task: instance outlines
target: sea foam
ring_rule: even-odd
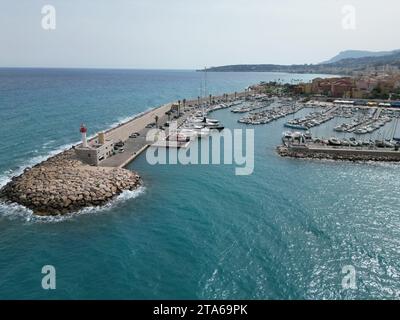
[[[82,209],[76,212],[69,213],[64,215],[48,216],[39,216],[34,214],[33,211],[21,205],[14,203],[10,203],[0,202],[0,218],[6,218],[10,220],[21,220],[30,223],[56,223],[71,220],[83,215],[91,214],[91,215],[104,213],[108,212],[128,200],[136,198],[145,192],[145,187],[142,186],[133,191],[128,190],[124,191],[105,205],[88,207]]]

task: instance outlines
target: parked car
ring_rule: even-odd
[[[126,144],[124,142],[120,141],[114,144],[116,145],[114,146],[118,147],[122,147]]]
[[[124,148],[120,148],[119,151],[119,153],[123,153],[125,151]]]

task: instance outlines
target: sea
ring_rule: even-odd
[[[400,192],[399,165],[384,163],[362,163],[280,158],[274,150],[280,141],[287,117],[269,124],[250,127],[236,122],[242,115],[219,109],[211,115],[230,129],[254,129],[254,172],[250,175],[235,175],[236,164],[185,165],[181,164],[151,165],[144,154],[126,168],[139,172],[144,184],[138,191],[125,192],[106,206],[88,208],[64,217],[36,217],[26,208],[13,204],[0,203],[0,299],[400,299]],[[85,123],[91,136],[153,107],[180,99],[197,98],[204,90],[204,73],[188,70],[15,69],[0,69],[0,186],[5,185],[11,177],[78,142],[80,124]],[[214,95],[242,90],[261,81],[280,81],[292,83],[310,80],[318,75],[272,73],[207,73],[207,91]],[[332,127],[346,121],[337,118],[313,130],[314,135],[329,137],[334,134]],[[46,274],[44,266],[53,266],[55,271],[55,289],[47,289],[42,283]],[[388,124],[376,136],[391,130]],[[294,116],[313,111],[304,109]]]

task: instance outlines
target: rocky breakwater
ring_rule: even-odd
[[[282,157],[302,158],[311,159],[320,159],[337,160],[359,162],[366,162],[370,161],[383,162],[400,162],[400,152],[398,151],[371,150],[365,149],[352,150],[346,149],[348,150],[329,148],[316,150],[305,148],[292,148],[284,146],[278,146],[276,150],[278,154]]]
[[[73,212],[86,207],[103,205],[125,190],[135,190],[141,185],[141,178],[135,173],[126,169],[97,167],[91,166],[83,163],[75,158],[74,150],[68,150],[45,161],[31,168],[27,168],[20,176],[15,177],[5,186],[0,191],[0,199],[7,202],[12,202],[20,204],[30,209],[37,215],[58,215]]]

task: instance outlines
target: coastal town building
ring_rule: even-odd
[[[86,136],[87,128],[82,124],[80,130],[82,137],[82,144],[74,148],[76,153],[76,154],[80,160],[88,164],[97,166],[102,161],[112,156],[114,152],[114,144],[113,140],[106,139],[104,132],[100,132],[97,137],[97,139],[95,139],[89,143]]]
[[[397,98],[400,96],[400,73],[393,68],[389,68],[379,72],[375,72],[361,73],[353,77],[347,77],[317,78],[308,83],[301,83],[295,86],[293,90],[295,94],[316,95],[321,95],[329,97],[338,98],[367,99],[389,99],[393,96]]]

